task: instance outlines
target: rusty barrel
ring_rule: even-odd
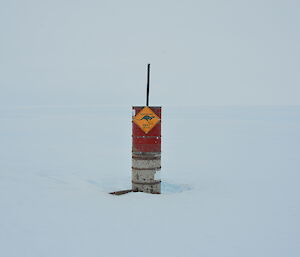
[[[161,181],[159,175],[161,168],[161,107],[155,106],[133,106],[132,125],[132,191],[161,194]]]

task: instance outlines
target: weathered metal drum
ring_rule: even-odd
[[[132,191],[161,194],[161,181],[159,175],[161,168],[161,107],[155,107],[133,106],[132,131]]]

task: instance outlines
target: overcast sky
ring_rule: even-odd
[[[141,0],[114,1],[110,0],[48,0],[0,0],[0,106],[55,105],[141,105],[145,104],[146,66],[149,61],[152,66],[150,104],[155,105],[261,105],[300,105],[300,1],[234,0],[185,1]]]

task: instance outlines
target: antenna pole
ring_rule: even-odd
[[[146,106],[149,106],[149,94],[150,80],[150,64],[148,64],[147,71],[147,91],[146,102]]]

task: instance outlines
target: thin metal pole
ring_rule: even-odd
[[[147,75],[147,93],[146,102],[146,106],[149,106],[149,94],[150,80],[150,64],[148,64]]]

